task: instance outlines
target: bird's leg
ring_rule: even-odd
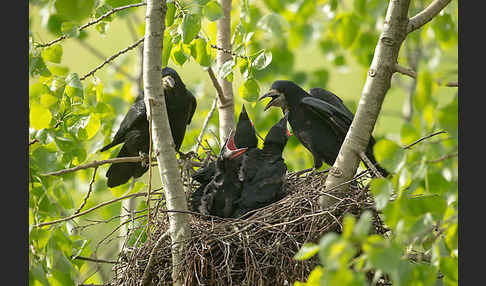
[[[141,151],[139,151],[139,155],[142,159],[141,163],[142,167],[144,167],[145,168],[148,164],[149,160],[149,156],[148,154]]]

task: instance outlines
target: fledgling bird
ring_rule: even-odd
[[[197,104],[196,99],[192,94],[185,86],[177,72],[171,68],[167,67],[162,70],[162,83],[164,87],[164,93],[169,123],[176,151],[178,152],[182,143],[187,127],[190,123],[194,114]],[[118,130],[113,138],[112,142],[100,149],[101,153],[119,144],[124,143],[116,158],[124,157],[137,156],[141,154],[148,154],[149,150],[149,124],[147,117],[146,108],[142,94],[138,96],[130,108],[122,121]],[[132,177],[137,178],[141,176],[148,170],[148,166],[140,162],[129,162],[112,164],[106,173],[108,187],[112,188],[125,183]]]
[[[283,112],[289,112],[289,122],[296,137],[313,155],[315,169],[321,168],[323,162],[332,166],[336,159],[347,132],[352,122],[354,116],[352,112],[343,104],[341,99],[332,93],[320,88],[315,88],[311,89],[311,94],[308,93],[292,81],[282,80],[277,80],[272,85],[270,91],[258,99],[271,98],[271,100],[264,108],[265,111],[274,106],[282,107]],[[373,147],[375,140],[371,137],[365,153],[366,155],[384,177],[388,176],[389,172],[377,163],[373,153]]]
[[[249,117],[245,107],[243,104],[236,127],[234,135],[234,145],[233,149],[246,147],[250,150],[257,147],[258,141],[254,127],[252,122]],[[192,176],[193,179],[204,185],[208,184],[213,177],[215,173],[216,166],[216,162],[212,160],[206,167],[198,169]],[[233,143],[229,142],[228,144],[230,145]]]
[[[232,216],[236,218],[241,216],[252,210],[266,206],[282,198],[285,194],[285,189],[286,175],[287,167],[282,157],[282,153],[288,140],[290,134],[287,128],[287,113],[282,119],[271,128],[265,138],[263,148],[261,149],[257,148],[247,151],[245,156],[242,160],[241,166],[239,172],[239,178],[242,183],[241,196],[236,202]]]
[[[240,164],[238,159],[247,151],[247,147],[234,149],[234,136],[231,135],[222,149],[215,162],[215,173],[208,185],[202,186],[191,195],[191,204],[192,210],[205,214],[223,217],[230,217],[233,211],[234,201],[240,196],[241,188],[241,183],[238,179],[238,175],[237,171]]]

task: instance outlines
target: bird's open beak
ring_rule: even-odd
[[[175,85],[175,80],[169,75],[168,75],[162,78],[162,84],[164,89],[166,89],[173,88]]]
[[[225,157],[230,160],[234,159],[239,157],[246,152],[248,148],[246,147],[237,149],[233,150],[227,149],[225,151],[224,157]]]
[[[264,111],[265,111],[271,107],[273,106],[280,107],[284,107],[285,105],[285,98],[283,94],[278,91],[274,89],[271,89],[270,91],[260,97],[258,100],[261,100],[269,97],[273,99],[264,107]]]

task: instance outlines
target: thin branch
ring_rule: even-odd
[[[79,32],[88,27],[95,24],[100,22],[100,21],[116,12],[130,8],[146,5],[145,1],[140,3],[132,4],[115,8],[107,12],[101,16],[85,24],[78,28]],[[45,44],[37,44],[37,47],[41,47],[42,48],[50,46],[68,37],[66,36],[68,35],[63,35],[58,38],[51,41]]]
[[[128,195],[118,198],[102,203],[87,210],[71,216],[56,220],[38,224],[37,224],[32,227],[40,228],[46,226],[63,222],[68,221],[73,219],[84,215],[104,206],[129,198],[134,197],[146,196],[146,192],[138,192],[140,193],[136,193]]]
[[[429,160],[425,162],[427,163],[437,163],[447,159],[452,158],[458,156],[458,152],[454,152],[456,153],[448,154],[447,154],[439,158],[434,160]]]
[[[96,174],[98,167],[99,166],[96,166],[93,172],[93,175],[90,183],[89,184],[89,189],[82,203],[78,209],[74,212],[74,214],[78,214],[85,205],[92,191],[92,186],[95,180]]]
[[[416,80],[417,74],[415,71],[410,68],[402,66],[397,63],[395,65],[395,71],[408,76]]]
[[[97,259],[92,258],[88,257],[78,256],[73,259],[75,259],[87,261],[99,263],[103,263],[116,264],[119,262],[111,260]]]
[[[201,141],[210,120],[216,108],[217,103],[217,99],[216,97],[213,101],[211,108],[204,122],[199,135],[196,140],[197,144],[194,149],[196,149],[194,151],[197,155],[198,153],[199,147],[202,146]]]
[[[418,29],[430,21],[446,6],[452,1],[450,0],[434,0],[432,3],[419,13],[411,18],[410,17],[409,22],[407,28],[407,33],[410,33]]]
[[[459,85],[460,84],[456,81],[453,81],[446,83],[445,86],[450,87],[458,87]]]
[[[217,79],[211,67],[208,68],[208,73],[215,88],[217,92],[217,94],[222,105],[223,104],[225,103],[225,99],[224,94],[222,88]]]
[[[80,80],[84,80],[85,79],[89,76],[93,75],[94,73],[100,69],[105,65],[113,60],[119,56],[133,49],[138,46],[138,45],[144,41],[144,37],[143,37],[128,47],[111,56],[98,66],[94,69],[82,77],[81,76]]]
[[[359,153],[359,154],[362,160],[366,163],[367,167],[371,169],[371,170],[377,178],[383,178],[383,177],[379,171],[377,170],[375,166],[371,161],[366,155],[363,151]]]
[[[33,140],[29,142],[29,146],[35,143],[36,143],[40,141],[36,138],[34,139]]]
[[[84,169],[97,167],[104,164],[114,163],[135,162],[140,162],[144,160],[146,158],[139,156],[135,157],[124,157],[108,159],[107,160],[95,161],[85,164],[81,165],[71,168],[44,174],[41,174],[41,176],[51,176],[55,175],[55,176]]]
[[[106,56],[104,55],[98,50],[97,49],[86,42],[78,39],[78,42],[89,51],[98,58],[102,60],[106,60]],[[134,82],[137,82],[137,79],[123,70],[120,66],[114,63],[108,63],[113,66],[117,72],[123,75],[130,80]]]
[[[143,286],[149,285],[151,276],[150,274],[151,268],[152,268],[155,261],[154,259],[156,251],[159,247],[162,241],[169,235],[169,231],[167,230],[166,232],[159,237],[152,250],[151,250],[147,264],[144,270],[140,285]]]
[[[402,148],[405,149],[409,149],[413,146],[417,144],[422,141],[437,135],[439,134],[446,133],[448,132],[441,130],[442,131],[438,131],[421,138],[418,140]]]

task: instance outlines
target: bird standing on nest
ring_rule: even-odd
[[[287,167],[282,157],[282,153],[288,140],[290,134],[287,128],[287,113],[281,120],[271,128],[265,138],[263,148],[261,149],[255,148],[246,152],[246,156],[243,158],[239,172],[239,179],[242,183],[241,197],[236,201],[232,217],[239,217],[251,210],[263,207],[272,203],[280,199],[284,196],[284,189]]]
[[[185,85],[176,71],[166,66],[162,71],[162,81],[169,123],[176,151],[179,152],[186,130],[187,125],[191,122],[193,116],[197,105],[196,99],[189,90],[186,89]],[[148,154],[150,141],[149,134],[149,123],[147,119],[146,107],[143,98],[143,94],[137,97],[122,121],[111,143],[103,147],[100,152],[105,151],[121,143],[124,143],[116,158],[124,157],[137,156],[141,154]],[[137,178],[141,176],[148,170],[148,166],[143,162],[127,162],[112,164],[106,173],[108,187],[112,188],[125,183],[132,177]]]
[[[278,80],[272,84],[270,91],[258,99],[271,98],[271,100],[264,108],[265,111],[274,106],[281,107],[284,113],[288,111],[289,117],[289,122],[296,137],[313,155],[315,169],[321,168],[323,162],[332,166],[336,159],[340,149],[354,116],[345,106],[340,98],[330,92],[320,88],[315,88],[311,89],[311,94],[308,93],[292,81]],[[373,147],[375,140],[371,137],[365,153],[366,155],[384,177],[388,176],[389,172],[377,163],[373,153]]]

